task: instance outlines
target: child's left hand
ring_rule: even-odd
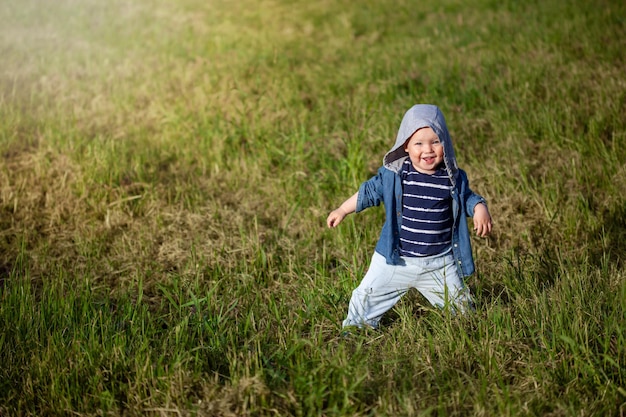
[[[492,220],[490,214],[486,205],[482,203],[478,203],[474,208],[474,214],[473,219],[474,229],[479,237],[484,237],[490,234],[492,229]]]

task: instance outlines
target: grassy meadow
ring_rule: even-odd
[[[157,0],[20,0],[0,3],[0,416],[626,416],[626,3],[607,0],[526,1],[456,0],[431,1]],[[476,313],[457,317],[433,309],[413,291],[386,315],[380,331],[366,331],[347,339],[339,337],[349,298],[367,268],[385,214],[382,207],[351,216],[335,230],[325,228],[326,215],[375,172],[393,141],[403,113],[414,103],[437,103],[445,113],[460,165],[467,172],[473,189],[487,198],[495,226],[491,238],[472,238],[478,272],[467,280],[477,303]]]

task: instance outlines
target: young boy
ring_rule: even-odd
[[[383,203],[385,207],[386,217],[369,269],[359,286],[352,293],[347,316],[342,327],[352,326],[376,328],[383,314],[394,306],[409,288],[416,288],[433,305],[440,308],[449,306],[461,312],[472,306],[469,289],[465,287],[462,279],[475,271],[466,216],[472,216],[475,232],[480,236],[486,236],[491,232],[492,222],[485,200],[470,189],[466,173],[458,167],[451,141],[442,112],[435,105],[419,104],[409,109],[403,117],[394,146],[385,156],[376,176],[363,183],[357,192],[329,214],[326,225],[332,228],[340,224],[347,215]]]

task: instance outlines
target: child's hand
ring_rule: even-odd
[[[327,225],[330,229],[331,228],[338,226],[343,220],[346,216],[347,214],[343,209],[339,208],[334,210],[329,214],[329,215],[327,219]]]
[[[349,197],[339,208],[332,211],[329,215],[327,219],[327,227],[332,228],[338,226],[348,214],[355,212],[357,204],[358,192]]]
[[[474,229],[479,237],[484,237],[490,234],[492,229],[492,220],[486,205],[479,202],[474,208],[474,214],[473,219]]]

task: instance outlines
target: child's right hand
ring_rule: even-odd
[[[346,217],[347,213],[343,210],[340,208],[333,210],[329,215],[326,222],[328,227],[331,228],[338,226],[343,220]]]
[[[339,208],[332,211],[329,215],[327,219],[327,227],[332,228],[338,226],[348,214],[355,212],[357,204],[358,192],[349,197]]]

